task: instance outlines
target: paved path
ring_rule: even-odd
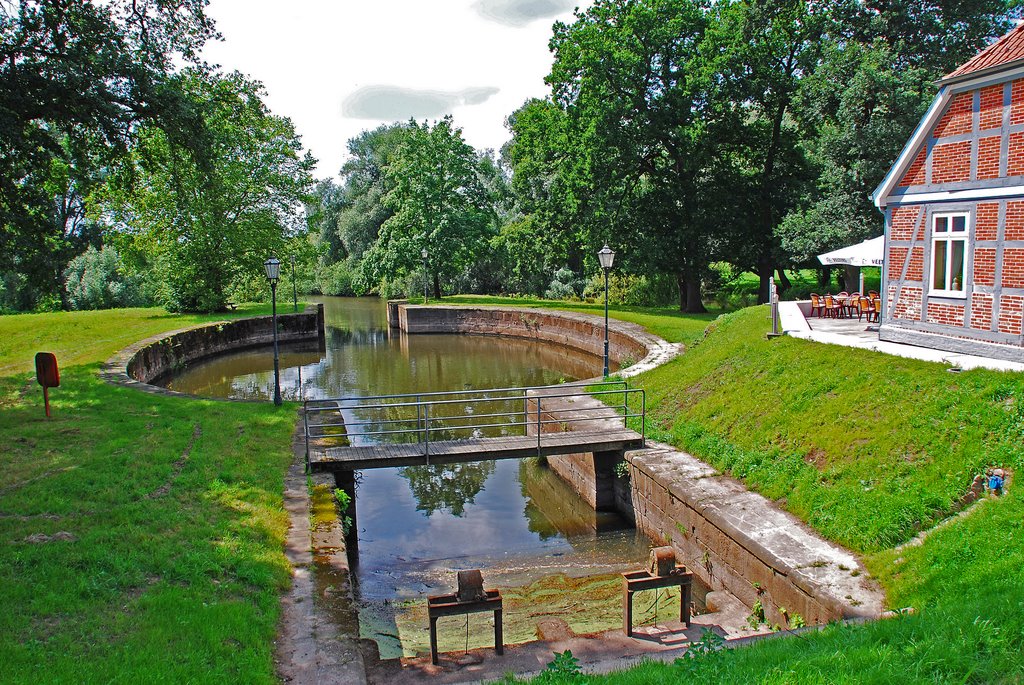
[[[780,302],[779,306],[782,331],[788,336],[823,343],[877,351],[890,355],[941,363],[966,370],[977,368],[985,368],[994,370],[1024,372],[1024,364],[973,355],[961,354],[911,345],[878,340],[877,330],[871,331],[866,321],[850,319],[821,319],[815,318],[808,322],[797,302]]]

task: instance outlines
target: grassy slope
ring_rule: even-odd
[[[279,594],[290,578],[281,547],[287,523],[280,504],[284,470],[289,460],[294,411],[262,405],[158,397],[101,383],[96,374],[99,363],[123,346],[157,332],[191,324],[205,317],[173,317],[156,310],[0,316],[0,440],[5,446],[0,473],[0,653],[5,682],[273,682],[272,643],[276,629]],[[40,349],[56,351],[62,370],[62,387],[51,391],[54,418],[43,417],[41,392],[30,372],[33,352]],[[32,544],[26,537],[70,532],[75,539]]]
[[[7,315],[0,317],[0,377],[35,369],[33,359],[36,351],[49,351],[56,355],[60,367],[104,361],[117,351],[133,343],[159,333],[200,323],[270,313],[270,305],[243,305],[235,312],[204,315],[175,315],[158,308],[145,308],[73,312]]]
[[[691,451],[779,502],[831,538],[867,554],[868,567],[886,588],[892,607],[916,606],[917,615],[863,626],[831,628],[802,638],[768,642],[703,660],[692,675],[685,666],[650,665],[593,681],[601,683],[672,683],[697,679],[707,682],[1024,682],[1024,503],[1016,489],[1000,500],[984,501],[969,513],[932,533],[921,546],[893,549],[947,515],[975,475],[987,465],[1006,465],[1021,474],[1024,450],[1024,375],[979,370],[952,375],[939,365],[790,339],[765,340],[765,309],[758,307],[728,315],[716,322],[707,338],[676,361],[635,380],[646,389],[655,436]]]

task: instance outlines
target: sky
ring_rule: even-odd
[[[571,21],[574,6],[591,4],[585,0],[276,0],[211,0],[207,10],[225,40],[207,44],[203,57],[226,70],[238,70],[262,82],[267,90],[266,104],[274,114],[291,117],[306,147],[319,159],[317,174],[319,178],[336,177],[347,154],[347,141],[362,131],[393,121],[434,120],[451,113],[468,143],[479,149],[498,149],[510,138],[503,121],[530,97],[543,97],[549,92],[542,79],[549,73],[552,58],[547,46],[555,20]]]

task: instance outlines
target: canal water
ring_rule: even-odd
[[[427,642],[426,595],[453,592],[457,569],[482,569],[486,586],[500,588],[505,598],[505,642],[535,640],[537,623],[554,617],[581,634],[621,626],[619,572],[644,566],[651,543],[615,514],[596,513],[542,463],[535,460],[503,460],[461,464],[365,470],[357,478],[358,561],[353,568],[362,635],[376,640],[383,659],[423,651]],[[281,347],[282,396],[289,400],[552,384],[600,375],[602,359],[565,348],[522,340],[460,335],[403,335],[387,328],[385,303],[375,298],[323,298],[327,329],[325,354],[308,344]],[[271,397],[273,383],[272,350],[262,348],[218,357],[193,366],[166,383],[173,390],[206,396],[254,399]],[[488,645],[491,638],[487,614],[469,619],[452,617],[440,623],[441,650]],[[673,614],[666,595],[652,598],[649,610],[666,618]]]

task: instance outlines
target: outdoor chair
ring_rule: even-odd
[[[816,316],[820,318],[824,315],[824,305],[819,295],[811,292],[810,297],[811,301],[810,312],[811,316]]]
[[[868,322],[871,322],[874,312],[874,306],[870,299],[866,297],[860,297],[857,302],[858,304],[858,320],[861,320],[862,317],[866,315]]]
[[[843,303],[845,307],[847,315],[851,318],[857,312],[859,299],[862,295],[858,292],[854,292],[849,295]]]
[[[825,304],[824,309],[826,317],[837,318],[844,316],[843,310],[843,306],[836,302],[834,298],[830,295],[825,295]]]
[[[876,297],[872,298],[872,302],[874,311],[874,322],[880,322],[881,307],[881,303],[880,298]]]

